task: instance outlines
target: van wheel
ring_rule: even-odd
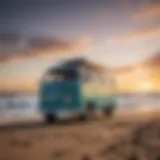
[[[106,107],[103,109],[103,112],[105,116],[110,118],[113,117],[115,110],[115,105],[110,105]]]
[[[88,103],[86,108],[85,113],[81,114],[79,117],[80,120],[82,121],[86,121],[92,119],[95,109],[95,105],[92,103]]]
[[[45,115],[45,120],[47,123],[48,124],[53,124],[57,119],[58,118],[54,115],[48,114],[49,115]]]

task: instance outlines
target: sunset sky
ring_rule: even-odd
[[[37,81],[45,69],[49,66],[53,64],[62,57],[79,56],[83,55],[106,65],[113,67],[118,67],[128,65],[133,65],[152,55],[158,51],[160,51],[160,0],[13,0],[6,0],[4,1],[0,1],[0,76],[1,82],[0,87],[0,91],[7,90],[15,90],[19,87],[29,88],[33,87],[33,83]]]

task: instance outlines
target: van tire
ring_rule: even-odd
[[[89,103],[86,105],[86,109],[84,114],[83,112],[79,117],[80,120],[83,121],[91,120],[93,116],[95,110],[95,106],[94,103]]]
[[[115,109],[115,105],[109,105],[107,106],[103,109],[103,111],[104,115],[109,118],[113,117],[114,115]]]
[[[84,113],[83,113],[79,115],[78,120],[83,121],[87,121],[88,119],[87,115]]]
[[[57,119],[55,115],[48,114],[46,115],[45,116],[45,120],[47,124],[53,124]]]

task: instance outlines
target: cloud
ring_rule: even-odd
[[[144,67],[148,66],[146,67],[152,67],[157,66],[159,69],[160,65],[160,51],[158,51],[154,53],[155,54],[145,59],[145,60],[140,64]]]
[[[123,73],[128,73],[133,71],[134,67],[132,66],[121,66],[123,67],[113,68],[112,67],[112,71],[111,69],[112,73],[116,74]]]
[[[83,36],[75,39],[67,40],[62,39],[53,37],[32,37],[28,39],[23,38],[15,39],[17,38],[12,38],[11,39],[12,35],[8,35],[7,38],[0,38],[2,39],[0,42],[0,62],[4,62],[9,61],[21,59],[31,58],[38,57],[43,57],[52,56],[56,54],[72,54],[75,52],[82,52],[88,49],[91,44],[91,38],[87,37],[88,36]]]
[[[135,20],[141,20],[150,18],[159,17],[160,15],[160,0],[158,3],[158,1],[155,3],[148,2],[148,4],[142,4],[142,6],[140,10],[140,11],[135,14],[133,14],[132,18]]]
[[[0,42],[1,46],[3,44],[13,44],[14,42],[14,44],[18,42],[19,42],[19,41],[21,38],[21,36],[16,34],[11,33],[7,33],[6,35],[6,33],[2,33],[1,35],[0,33]]]
[[[127,44],[125,43],[131,43],[140,41],[145,40],[147,40],[151,38],[158,37],[160,36],[160,25],[153,25],[155,26],[146,27],[142,29],[129,33],[126,34],[119,37],[114,37],[107,40],[107,44],[110,45],[118,45],[123,43]]]
[[[67,41],[69,40],[64,40],[56,38],[42,37],[38,37],[31,39],[29,43],[31,47],[31,48],[41,50],[49,50],[56,51],[63,50],[61,51],[69,50],[73,50],[75,48],[76,50],[78,46],[80,48],[85,46],[87,46],[89,43],[89,39],[80,38],[75,40]]]

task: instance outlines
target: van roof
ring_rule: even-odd
[[[76,59],[72,59],[64,61],[58,66],[55,67],[55,69],[59,69],[72,68],[70,69],[74,68],[77,68],[85,66],[93,69],[96,70],[100,71],[105,70],[105,67],[99,64],[88,60],[84,58],[74,58]]]

